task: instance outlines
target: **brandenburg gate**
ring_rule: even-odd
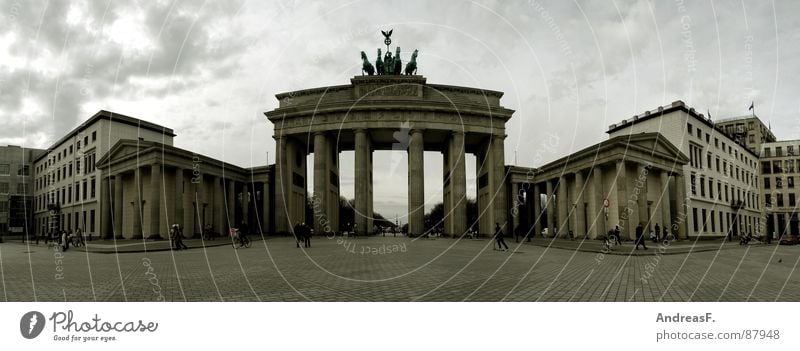
[[[276,145],[275,188],[275,232],[291,232],[295,223],[306,222],[307,156],[313,152],[313,226],[316,234],[339,232],[340,171],[339,152],[353,150],[355,155],[355,230],[359,235],[371,234],[373,226],[373,150],[404,150],[408,155],[408,231],[410,235],[424,235],[424,151],[442,152],[444,162],[442,178],[444,213],[443,231],[446,236],[461,236],[471,225],[483,235],[492,235],[495,223],[505,224],[508,215],[505,182],[504,148],[505,126],[514,111],[500,105],[501,92],[466,87],[429,84],[422,75],[365,75],[352,78],[350,84],[295,91],[278,94],[279,106],[265,114],[274,127]],[[465,157],[468,152],[476,155],[478,223],[467,223],[467,194]]]

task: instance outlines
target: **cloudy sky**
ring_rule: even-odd
[[[507,127],[506,162],[533,167],[605,139],[607,125],[679,99],[716,118],[747,114],[751,100],[755,102],[757,113],[781,139],[800,138],[800,2],[796,1],[415,1],[41,1],[1,0],[0,13],[0,143],[43,148],[102,108],[172,127],[178,135],[175,145],[246,167],[275,161],[271,126],[262,113],[276,107],[275,93],[312,87],[345,84],[360,71],[359,52],[383,47],[380,29],[394,28],[392,40],[407,53],[419,48],[419,72],[432,83],[472,86],[504,91],[503,105],[517,111]],[[375,155],[375,207],[387,217],[406,212],[406,156],[398,152]],[[426,195],[429,205],[440,201],[441,155],[426,155]],[[352,152],[342,153],[343,196],[353,197]],[[546,137],[555,147],[543,151],[540,146]],[[474,158],[468,158],[468,174],[474,173]],[[474,176],[468,180],[470,194],[474,194]]]

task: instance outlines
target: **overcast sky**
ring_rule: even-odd
[[[277,106],[275,93],[312,87],[345,84],[360,71],[359,52],[384,47],[380,29],[394,29],[393,44],[403,47],[406,62],[412,49],[419,49],[419,72],[431,83],[462,85],[504,91],[503,105],[517,111],[507,127],[506,162],[522,165],[536,166],[608,138],[604,132],[609,124],[679,99],[716,119],[746,114],[752,100],[761,119],[770,123],[778,139],[800,138],[800,19],[800,1],[556,1],[290,1],[41,1],[1,0],[0,13],[0,143],[44,148],[102,108],[172,127],[177,135],[175,145],[246,167],[275,161],[272,127],[262,113]],[[406,212],[406,155],[396,152],[375,155],[375,210],[389,217]],[[441,200],[441,155],[426,155],[426,196],[429,206]],[[343,196],[353,197],[352,151],[341,154]],[[474,197],[474,158],[468,158],[469,192]],[[555,147],[545,150],[539,147],[548,134]]]

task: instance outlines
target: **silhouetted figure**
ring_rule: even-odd
[[[645,249],[643,250],[648,250],[645,244],[645,240],[643,234],[644,229],[642,224],[641,223],[637,225],[636,230],[636,246],[635,248],[637,251],[640,245]]]
[[[498,223],[496,223],[495,232],[495,239],[497,243],[498,249],[498,250],[502,250],[504,251],[508,250],[508,247],[504,240],[504,235],[502,230]]]

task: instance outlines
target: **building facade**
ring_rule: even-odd
[[[681,101],[675,101],[670,105],[661,107],[610,126],[607,132],[610,137],[631,136],[641,133],[658,132],[688,157],[689,162],[683,166],[687,206],[688,236],[718,237],[760,232],[763,208],[759,186],[759,155],[737,141],[709,119],[687,106]]]
[[[722,119],[714,122],[716,126],[726,133],[735,141],[743,145],[755,153],[761,153],[761,144],[774,142],[777,140],[770,128],[766,125],[755,115],[747,115],[743,116]]]
[[[761,176],[762,205],[765,211],[764,216],[766,220],[765,228],[766,234],[770,234],[777,238],[785,234],[797,236],[800,232],[798,224],[798,201],[800,197],[800,186],[794,183],[798,181],[800,162],[800,140],[790,140],[762,144],[760,164]]]
[[[156,141],[170,145],[175,135],[171,129],[135,118],[107,111],[100,111],[58,140],[33,162],[33,169],[35,177],[33,181],[34,195],[34,229],[38,236],[60,230],[76,231],[79,227],[87,236],[100,237],[108,234],[102,232],[101,222],[107,220],[102,214],[101,206],[108,203],[109,194],[106,187],[101,184],[102,174],[97,162],[117,143],[122,139],[149,141]]]
[[[11,145],[7,146],[0,146],[0,236],[25,235],[33,232],[33,181],[34,177],[33,166],[33,160],[43,154],[46,150],[25,148]]]

